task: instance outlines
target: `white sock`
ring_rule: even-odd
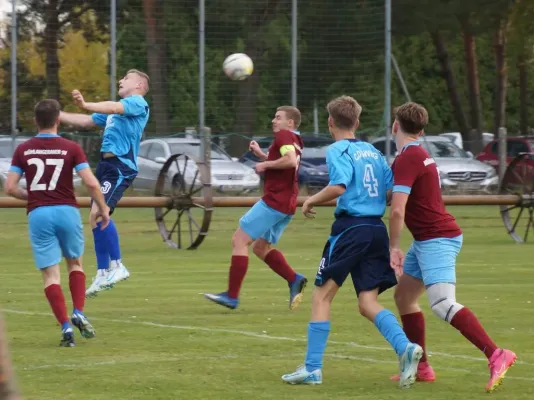
[[[118,260],[111,260],[110,265],[110,269],[112,269],[119,268],[121,265],[121,261],[120,259]]]

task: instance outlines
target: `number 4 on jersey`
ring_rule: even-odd
[[[34,178],[31,183],[30,188],[31,192],[32,191],[55,190],[56,186],[64,164],[64,159],[49,159],[43,160],[39,158],[32,158],[27,161],[28,165],[36,165],[36,172]],[[47,188],[47,183],[39,183],[44,173],[45,169],[45,164],[48,166],[55,166],[55,168]]]
[[[378,182],[376,178],[375,177],[373,168],[372,164],[366,164],[365,169],[363,181],[363,185],[368,191],[369,196],[372,197],[377,197],[379,193],[378,192]]]

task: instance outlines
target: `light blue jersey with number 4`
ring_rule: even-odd
[[[326,157],[330,180],[329,185],[343,185],[347,190],[338,198],[335,213],[336,217],[345,215],[366,217],[373,216],[382,217],[386,209],[386,194],[393,186],[393,174],[382,153],[369,143],[356,140],[345,139],[336,142],[329,146]]]

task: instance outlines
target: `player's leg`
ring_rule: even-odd
[[[278,222],[267,232],[260,238],[254,241],[253,247],[253,251],[257,257],[264,261],[273,271],[287,281],[290,293],[289,302],[289,307],[291,310],[296,309],[302,300],[303,292],[308,280],[301,274],[296,273],[289,265],[282,252],[271,246],[278,242],[283,232],[291,220],[292,216],[287,216]]]
[[[486,387],[486,391],[493,391],[502,381],[507,371],[515,362],[517,357],[512,351],[498,347],[489,336],[473,312],[469,309],[456,301],[455,287],[456,279],[455,269],[456,259],[462,245],[462,236],[450,239],[446,238],[435,239],[417,243],[416,249],[423,274],[423,278],[432,311],[439,317],[453,326],[488,358],[490,371],[490,379]]]
[[[436,377],[433,369],[428,362],[426,350],[425,325],[424,315],[418,303],[419,298],[424,291],[424,285],[422,279],[422,273],[415,252],[414,245],[412,245],[406,254],[403,268],[404,272],[398,281],[394,296],[396,305],[399,312],[404,330],[409,340],[413,343],[416,343],[423,348],[423,355],[419,363],[416,380],[422,382],[434,382]],[[392,380],[399,380],[401,376],[397,374],[391,377]]]
[[[62,221],[61,225],[56,228],[58,238],[63,256],[67,263],[67,269],[69,277],[69,287],[71,294],[73,305],[73,312],[71,316],[71,321],[73,325],[77,327],[84,338],[91,338],[95,336],[95,330],[87,318],[84,313],[86,277],[82,265],[82,258],[84,251],[84,239],[83,226],[80,213],[77,208],[69,206],[57,206],[58,219]]]
[[[28,219],[28,226],[31,245],[36,267],[40,270],[43,278],[45,295],[56,318],[61,327],[62,333],[62,339],[59,346],[69,347],[74,346],[74,340],[73,331],[69,321],[65,299],[60,283],[60,275],[59,264],[61,260],[61,250],[58,239],[56,235],[56,228],[60,223],[55,213],[55,206],[50,207],[40,207],[30,212]]]
[[[330,237],[325,245],[315,281],[315,287],[312,294],[312,313],[311,320],[308,325],[308,337],[307,350],[304,364],[298,367],[296,371],[282,376],[282,380],[291,384],[309,384],[313,385],[322,383],[322,374],[323,358],[330,330],[330,314],[331,304],[337,292],[344,282],[350,271],[350,265],[343,261],[339,262],[337,255],[334,251],[338,236]]]
[[[260,237],[280,220],[280,215],[284,215],[273,210],[260,200],[245,214],[239,219],[239,226],[232,237],[232,253],[227,292],[214,294],[208,293],[203,296],[216,303],[232,309],[234,309],[238,306],[240,289],[247,272],[249,259],[248,254],[248,248],[252,242]]]

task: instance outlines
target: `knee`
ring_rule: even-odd
[[[67,267],[68,273],[70,273],[74,271],[78,271],[83,272],[83,269],[82,264],[80,259],[67,259]]]
[[[396,305],[398,309],[403,309],[411,306],[412,305],[413,297],[406,293],[398,289],[398,286],[394,294],[394,300]]]
[[[248,246],[249,242],[246,234],[239,229],[233,234],[232,239],[232,248],[237,249],[241,248],[245,248]]]
[[[253,253],[259,258],[263,260],[264,260],[271,249],[271,246],[267,243],[261,240],[258,240],[254,242],[253,247]]]

